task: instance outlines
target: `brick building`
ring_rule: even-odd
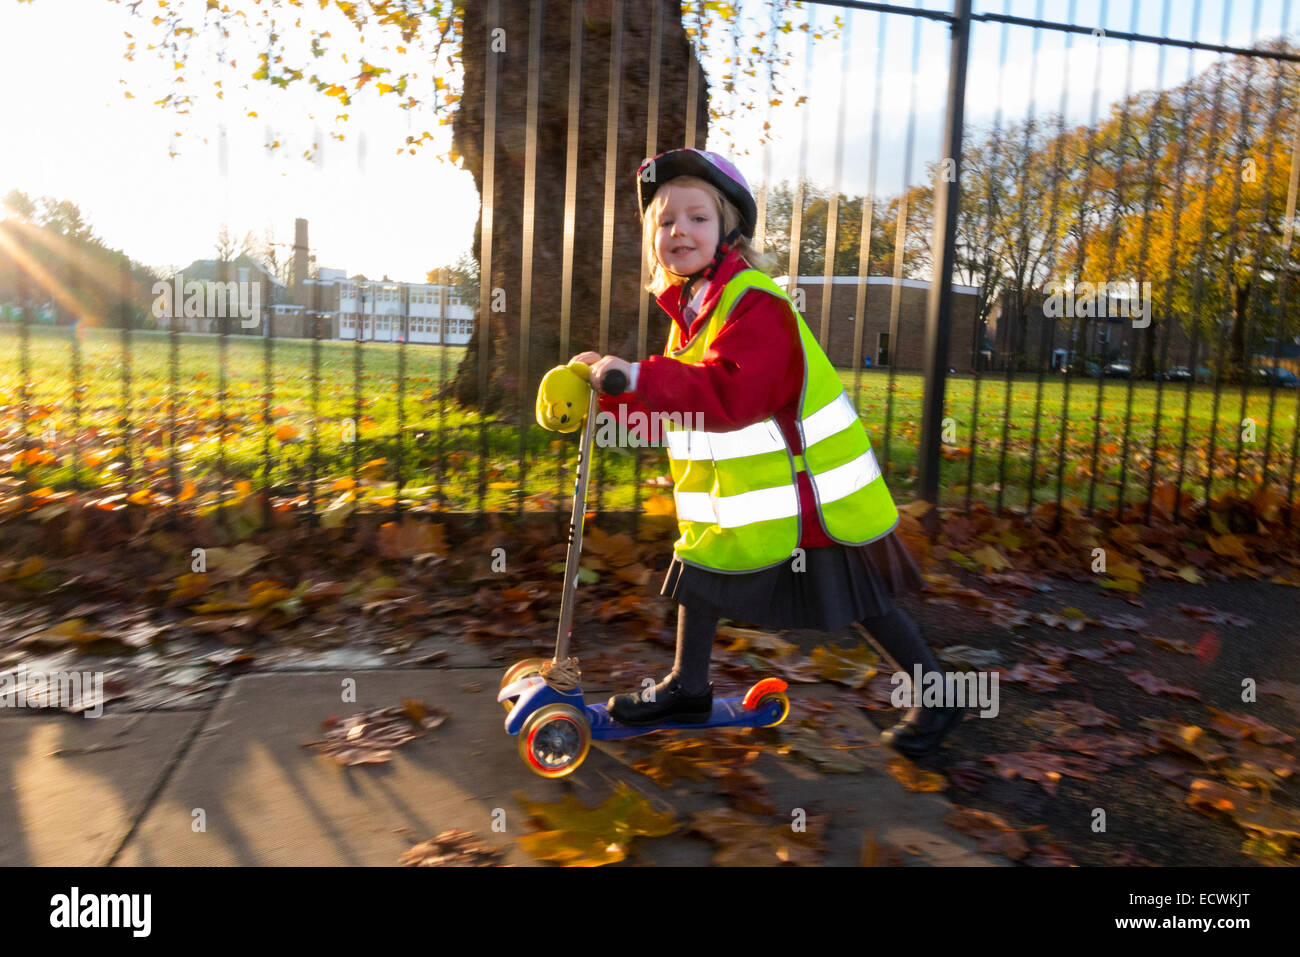
[[[930,285],[928,281],[904,279],[898,283],[897,345],[890,343],[890,330],[895,282],[892,277],[867,276],[860,355],[854,356],[854,328],[858,291],[862,280],[855,276],[833,276],[827,340],[821,345],[834,366],[842,368],[862,366],[868,358],[872,368],[894,366],[911,371],[920,371],[924,368],[925,321]],[[948,361],[949,367],[960,373],[971,372],[978,289],[954,284],[952,325]],[[820,337],[822,306],[825,278],[821,276],[800,276],[793,298],[799,306],[798,293],[802,293],[801,315],[815,337]],[[787,276],[774,277],[776,282],[787,289]]]

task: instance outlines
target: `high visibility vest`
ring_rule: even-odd
[[[738,574],[763,570],[790,559],[802,535],[796,472],[807,471],[823,526],[833,540],[845,545],[863,545],[887,535],[897,526],[900,516],[881,474],[866,431],[833,366],[783,290],[764,272],[749,268],[736,274],[726,285],[705,327],[683,346],[680,328],[675,322],[664,355],[685,363],[698,363],[724,325],[734,304],[750,288],[759,288],[789,302],[798,324],[805,374],[797,421],[803,452],[794,456],[774,416],[734,431],[716,432],[689,429],[669,416],[662,420],[668,451],[680,537],[673,549],[683,563],[717,572]]]

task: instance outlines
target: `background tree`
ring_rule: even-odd
[[[83,320],[93,325],[116,327],[126,323],[137,328],[151,325],[152,284],[158,279],[154,271],[100,240],[74,201],[44,197],[35,200],[15,189],[2,200],[7,215],[0,223],[0,301],[33,310],[49,306],[57,324]]]

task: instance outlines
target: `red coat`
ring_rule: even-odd
[[[658,354],[638,363],[636,390],[619,396],[599,395],[600,409],[617,415],[622,404],[631,412],[699,415],[699,427],[707,431],[734,431],[774,416],[793,454],[803,451],[796,423],[804,373],[797,321],[788,305],[762,290],[750,289],[735,304],[729,318],[699,364],[689,364]],[[733,249],[723,261],[689,330],[678,307],[682,287],[671,286],[656,300],[684,333],[682,342],[704,329],[727,281],[748,265]],[[822,526],[807,473],[797,474],[800,509],[802,513],[800,547],[811,548],[834,545]]]

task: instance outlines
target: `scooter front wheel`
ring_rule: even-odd
[[[591,739],[590,726],[585,714],[578,709],[566,704],[552,703],[541,708],[527,719],[518,734],[520,755],[524,762],[534,773],[547,778],[558,778],[568,775],[582,763],[588,752]]]
[[[511,683],[530,676],[540,674],[542,665],[546,664],[548,659],[538,658],[529,658],[516,663],[509,668],[499,683],[498,693]],[[501,702],[507,712],[511,711],[517,699],[511,698]]]

